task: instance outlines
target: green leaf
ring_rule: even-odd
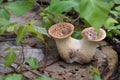
[[[20,16],[26,13],[30,10],[34,3],[34,1],[33,0],[29,0],[27,1],[16,1],[11,3],[7,3],[5,4],[5,8],[12,10],[12,12],[15,14],[13,15]]]
[[[3,34],[4,34],[4,33],[7,29],[9,24],[10,24],[9,20],[6,19],[0,16],[0,35]]]
[[[25,37],[26,31],[26,27],[24,26],[23,28],[23,26],[19,28],[17,34],[17,41],[16,39],[18,45],[19,43],[20,45],[20,41]]]
[[[120,29],[120,25],[116,25],[116,27],[115,25],[116,29]]]
[[[74,1],[72,0],[68,1],[59,1],[53,2],[53,5],[52,3],[49,7],[48,6],[45,10],[49,12],[53,12],[58,13],[67,12],[73,8],[78,7],[79,7],[79,3],[75,0]],[[59,6],[59,7],[58,8],[58,6]]]
[[[93,72],[98,75],[100,75],[100,73],[98,69],[97,68],[93,68]]]
[[[75,31],[72,35],[73,38],[80,39],[81,37],[81,32],[79,32]]]
[[[6,18],[0,17],[0,26],[5,26],[9,24],[9,20],[4,19]]]
[[[44,38],[42,34],[37,33],[37,35],[35,35],[36,37],[43,41],[44,41]]]
[[[37,69],[39,67],[38,64],[38,60],[35,58],[30,57],[28,61],[29,65],[34,69]]]
[[[14,75],[10,75],[6,76],[5,80],[22,80],[22,75],[20,74],[12,74]]]
[[[51,0],[50,4],[53,4],[59,2],[61,0]]]
[[[101,0],[81,0],[80,3],[80,16],[82,17],[89,23],[98,31],[101,26],[102,28],[102,26],[106,21],[108,17],[108,13],[110,12],[110,8],[109,4]]]
[[[112,10],[109,12],[115,16],[118,16],[119,15],[118,11],[112,11]]]
[[[43,77],[39,77],[36,79],[34,80],[54,80],[52,79],[51,78],[46,76],[41,76]]]
[[[119,11],[120,11],[120,6],[115,7],[116,10]]]
[[[115,23],[118,23],[117,20],[114,19],[109,17],[104,25],[106,29],[107,28],[108,30],[112,25],[113,27]]]
[[[112,31],[115,36],[116,36],[120,35],[120,31],[116,29],[113,29]]]
[[[0,16],[1,16],[8,20],[10,19],[10,12],[9,14],[8,10],[1,8],[0,9]]]
[[[110,38],[114,37],[113,36],[111,32],[109,30],[107,33],[107,37]]]
[[[11,23],[8,27],[6,31],[8,32],[12,32],[16,30],[18,28],[19,24],[17,23]]]
[[[10,51],[11,47],[8,47],[3,50],[5,51]]]
[[[63,19],[70,20],[68,17],[60,13],[50,12],[52,13],[47,14],[46,18],[47,16],[51,22],[52,19],[52,22],[56,23],[63,22],[65,20]]]
[[[44,41],[44,38],[42,34],[35,30],[34,26],[28,26],[27,28],[27,32],[28,32],[35,36],[43,41]]]
[[[113,0],[116,4],[120,4],[120,0]]]
[[[52,24],[53,26],[53,22],[46,16],[45,16],[43,17],[42,18],[42,23],[43,27],[46,27],[44,28],[49,29]]]
[[[93,80],[102,80],[100,76],[101,75],[94,75]]]
[[[111,8],[115,5],[113,1],[112,0],[108,0],[108,2],[106,2],[110,5],[110,9]]]
[[[12,52],[8,53],[5,57],[5,59],[4,63],[5,67],[9,67],[16,59],[16,54]]]
[[[4,2],[2,1],[4,0],[0,0],[0,3]]]
[[[4,80],[4,77],[2,76],[0,76],[0,80]]]
[[[46,35],[49,37],[50,37],[46,29],[38,26],[34,26],[35,31],[41,34]]]

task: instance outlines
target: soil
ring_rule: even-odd
[[[116,71],[113,75],[113,77],[109,80],[120,80],[120,37],[119,36],[115,36],[115,37],[111,39],[109,38],[104,39],[108,42],[109,42],[109,43],[116,52],[117,52],[118,56],[118,64],[115,64],[117,65],[116,70]]]

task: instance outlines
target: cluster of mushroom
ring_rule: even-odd
[[[98,35],[93,27],[85,28],[82,32],[82,34],[81,32],[83,38],[80,40],[73,38],[71,36],[74,30],[74,26],[70,23],[65,22],[61,22],[61,23],[54,24],[54,25],[50,27],[48,31],[49,33],[54,39],[56,43],[58,50],[59,53],[62,59],[66,61],[68,63],[78,62],[78,63],[82,64],[87,63],[91,61],[95,53],[95,50],[98,45],[99,41],[103,40],[106,36],[106,32],[101,28],[99,32],[99,33]]]

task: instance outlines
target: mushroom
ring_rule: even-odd
[[[61,22],[56,24],[55,24],[50,27],[48,31],[48,32],[54,39],[55,40],[58,51],[62,59],[68,63],[78,62],[78,63],[82,64],[87,63],[91,61],[95,53],[95,50],[97,46],[99,41],[103,40],[106,36],[106,32],[102,29],[101,28],[98,35],[93,27],[85,28],[82,32],[82,34],[83,38],[81,40],[77,39],[71,37],[71,33],[72,34],[74,30],[74,26],[70,23],[65,22]]]

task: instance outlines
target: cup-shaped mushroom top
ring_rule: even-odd
[[[93,27],[88,27],[90,28],[85,28],[82,32],[82,34],[83,38],[89,41],[91,41],[95,42],[103,40],[106,36],[106,33],[104,29],[100,28],[99,33],[97,33]]]
[[[61,39],[71,36],[71,34],[72,34],[74,30],[74,26],[70,23],[64,22],[60,22],[62,23],[58,23],[53,25],[49,28],[48,32],[53,38],[57,39]]]

